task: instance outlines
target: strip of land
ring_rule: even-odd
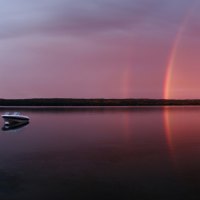
[[[0,99],[0,106],[177,106],[196,105],[200,105],[200,99],[190,99],[178,100],[174,99],[170,100],[162,99],[80,99],[60,98],[36,98],[32,99]]]

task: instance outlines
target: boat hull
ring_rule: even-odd
[[[27,118],[22,118],[15,116],[17,117],[13,116],[12,117],[10,116],[3,116],[3,118],[5,122],[5,124],[9,124],[22,123],[29,122],[29,119]]]

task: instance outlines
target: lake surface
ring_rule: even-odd
[[[19,111],[30,117],[30,123],[22,128],[8,131],[0,130],[0,199],[5,200],[18,199],[22,200],[43,199],[112,199],[156,199],[166,200],[181,199],[200,199],[200,107],[101,107],[91,107],[75,108],[14,108],[10,109],[0,108],[1,114],[7,111]],[[0,124],[3,126],[3,119]]]

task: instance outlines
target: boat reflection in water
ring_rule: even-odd
[[[22,115],[18,112],[13,112],[15,113],[11,114],[7,112],[8,113],[3,114],[2,116],[4,120],[4,126],[2,128],[3,131],[14,130],[19,129],[29,124],[29,117],[24,115]]]
[[[20,129],[28,125],[30,123],[28,122],[22,122],[20,123],[19,121],[18,123],[8,124],[4,124],[4,126],[2,128],[3,131],[15,130]]]

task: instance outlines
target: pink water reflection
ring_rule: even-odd
[[[198,171],[200,168],[199,157],[200,147],[200,142],[198,122],[198,115],[200,108],[174,108],[164,109],[160,107],[105,107],[101,108],[97,107],[88,107],[83,108],[78,108],[48,109],[50,108],[18,109],[30,117],[30,124],[16,132],[6,132],[0,131],[0,174],[6,174],[5,182],[8,186],[14,181],[8,177],[14,177],[17,181],[17,185],[15,189],[11,188],[9,194],[0,192],[2,199],[8,199],[17,194],[23,199],[27,199],[30,195],[35,199],[39,199],[41,194],[47,199],[59,196],[61,200],[69,197],[72,199],[86,199],[92,196],[95,199],[102,199],[107,195],[117,198],[124,199],[134,198],[141,199],[182,199],[186,196],[191,197],[191,195],[200,196],[196,189],[200,189],[198,182],[200,178]],[[167,117],[168,121],[163,121],[163,115]]]
[[[199,158],[200,154],[200,123],[199,119],[200,113],[200,107],[168,107],[164,109],[165,124],[166,136],[170,154],[173,161],[175,167],[178,172],[182,172],[189,177],[192,172],[192,170],[196,170],[200,169],[200,162]],[[195,177],[200,180],[200,176]]]

